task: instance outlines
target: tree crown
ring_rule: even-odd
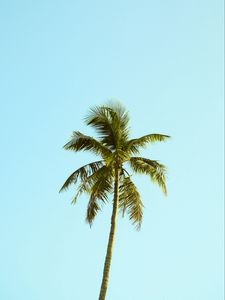
[[[96,130],[97,138],[85,135],[78,131],[74,131],[69,142],[64,145],[64,150],[81,151],[89,151],[99,156],[101,160],[87,164],[78,169],[70,175],[61,188],[60,192],[68,188],[71,184],[75,184],[79,181],[77,192],[72,201],[74,205],[78,197],[83,193],[88,193],[89,199],[86,217],[86,221],[91,225],[95,217],[101,208],[102,204],[108,202],[108,196],[113,193],[113,185],[115,177],[115,170],[119,170],[119,207],[123,215],[127,212],[131,221],[139,229],[141,225],[143,212],[143,204],[139,193],[129,173],[126,169],[125,164],[129,166],[134,173],[147,175],[155,183],[157,183],[166,196],[166,184],[165,179],[166,169],[164,165],[155,160],[139,157],[140,151],[146,144],[165,141],[170,137],[167,135],[154,133],[145,135],[141,137],[133,139],[129,139],[129,115],[125,108],[118,102],[114,102],[106,105],[98,106],[91,108],[84,120],[87,125],[92,127]]]

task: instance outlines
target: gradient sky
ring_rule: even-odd
[[[61,195],[57,192],[70,173],[79,166],[96,158],[86,153],[65,152],[62,147],[68,140],[73,130],[78,130],[91,135],[95,133],[83,124],[83,118],[91,106],[105,103],[110,98],[119,99],[131,113],[131,137],[157,132],[171,135],[172,139],[166,143],[158,143],[143,151],[143,156],[159,160],[168,166],[168,197],[164,198],[160,190],[145,177],[135,179],[145,205],[143,225],[140,232],[135,231],[127,219],[119,218],[108,291],[107,300],[223,300],[223,79],[223,0],[155,1],[145,0],[84,1],[54,0],[26,1],[0,0],[0,48],[1,150],[0,267],[0,300],[90,300],[98,299],[110,221],[111,205],[105,206],[96,219],[91,230],[85,222],[87,198],[83,196],[74,207],[70,203],[75,188]]]

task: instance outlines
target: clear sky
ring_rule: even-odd
[[[96,158],[86,153],[65,152],[62,147],[68,140],[73,130],[78,130],[91,135],[95,133],[83,124],[83,118],[90,107],[104,103],[110,98],[120,99],[130,112],[132,137],[157,132],[171,135],[172,139],[166,143],[158,143],[143,152],[143,156],[159,160],[168,166],[168,194],[167,198],[145,177],[135,179],[145,205],[143,225],[140,232],[136,232],[127,219],[119,218],[107,300],[223,300],[223,61],[223,0],[158,1],[144,0],[85,1],[54,0],[24,1],[0,0],[0,50],[1,150],[0,267],[0,300],[93,300],[98,298],[110,222],[111,205],[106,206],[96,219],[92,229],[84,222],[87,198],[83,196],[74,207],[70,203],[75,188],[61,195],[57,192],[70,173],[83,164]]]

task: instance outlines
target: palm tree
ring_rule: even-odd
[[[112,204],[113,204],[111,220],[111,226],[104,266],[102,282],[100,291],[99,300],[105,300],[108,284],[110,267],[116,226],[116,222],[118,210],[123,213],[127,212],[132,223],[139,229],[141,225],[143,212],[143,204],[138,191],[126,166],[127,164],[134,173],[148,175],[153,182],[157,183],[166,195],[165,172],[165,166],[155,160],[152,160],[138,156],[140,148],[144,147],[149,143],[153,143],[159,141],[164,141],[170,137],[162,134],[148,134],[139,138],[129,139],[129,127],[128,129],[129,118],[128,113],[120,103],[110,103],[109,104],[95,107],[91,109],[84,122],[95,129],[98,135],[98,139],[85,135],[78,131],[74,131],[71,140],[63,147],[67,150],[78,151],[89,151],[101,157],[101,160],[95,161],[81,167],[71,174],[65,182],[60,191],[67,189],[71,184],[75,184],[79,181],[77,192],[72,201],[74,205],[78,197],[83,193],[88,194],[89,199],[86,216],[86,220],[91,226],[95,217],[102,207],[109,199],[109,195],[113,195]]]

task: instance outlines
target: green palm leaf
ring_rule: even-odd
[[[75,184],[76,184],[78,179],[80,178],[81,181],[83,181],[89,176],[94,173],[103,166],[103,161],[95,161],[97,162],[90,163],[84,166],[83,166],[72,173],[67,179],[63,185],[59,192],[61,192],[69,187],[72,183]]]
[[[166,167],[162,164],[158,163],[157,161],[144,158],[140,157],[132,157],[130,160],[130,165],[132,169],[133,169],[135,173],[144,174],[150,176],[151,180],[159,185],[165,195],[167,194],[166,183]]]
[[[88,150],[98,155],[101,155],[103,158],[106,157],[111,154],[111,151],[100,142],[95,139],[94,138],[83,134],[78,131],[74,131],[72,137],[72,138],[68,143],[64,145],[64,149],[69,150],[75,151]]]
[[[117,104],[112,104],[109,106],[105,106],[95,107],[91,109],[89,113],[85,119],[86,124],[91,126],[95,128],[95,129],[99,135],[99,137],[103,144],[108,146],[112,150],[119,148],[120,144],[127,140],[128,136],[128,125],[129,117],[126,111],[121,105]]]
[[[123,216],[126,210],[128,212],[129,218],[136,227],[138,229],[140,229],[141,225],[143,212],[142,211],[144,206],[141,200],[140,195],[135,185],[132,181],[130,177],[126,177],[124,176],[121,184],[119,188],[120,193],[119,196],[119,207],[123,214]]]
[[[160,141],[166,141],[171,136],[159,134],[149,134],[138,138],[129,140],[124,146],[124,150],[131,153],[135,154],[139,153],[139,148],[144,147],[149,143],[154,143]]]
[[[80,184],[77,189],[77,193],[76,194],[72,200],[72,204],[75,204],[79,196],[80,196],[84,193],[86,193],[89,195],[92,193],[95,183],[99,181],[101,178],[105,178],[106,176],[108,168],[108,167],[104,165],[92,174],[84,179]]]
[[[99,200],[102,204],[107,202],[108,200],[108,195],[112,193],[113,189],[113,171],[110,167],[104,166],[99,173],[97,177],[97,179],[92,185],[90,191],[89,189],[90,197],[88,205],[86,217],[86,220],[91,226],[96,215],[101,208],[100,204],[99,206]]]

